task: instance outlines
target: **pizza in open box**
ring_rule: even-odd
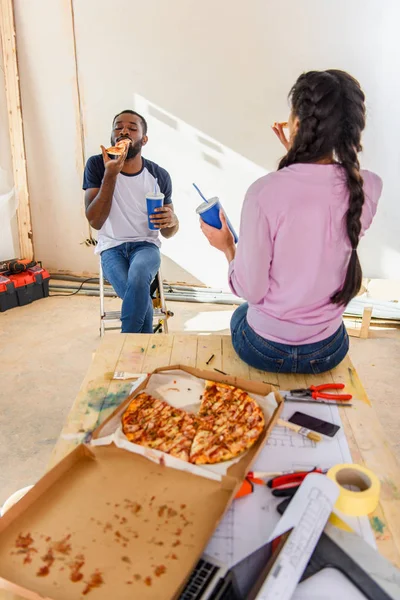
[[[247,450],[257,441],[265,426],[264,415],[257,402],[244,391],[236,387],[207,381],[198,416],[172,406],[143,392],[132,400],[122,417],[122,426],[124,434],[130,442],[165,452],[183,460],[198,464],[212,464],[233,459]]]

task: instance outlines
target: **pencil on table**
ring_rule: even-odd
[[[215,371],[224,375],[227,375],[227,373],[219,369],[215,368],[214,367],[214,371]]]
[[[209,365],[211,361],[212,361],[215,356],[213,353],[210,358],[206,361],[206,365]]]

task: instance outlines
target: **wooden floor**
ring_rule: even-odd
[[[53,452],[50,467],[79,443],[90,439],[90,434],[121,402],[130,390],[131,382],[111,380],[115,370],[137,373],[149,373],[157,367],[180,364],[209,370],[218,369],[230,375],[266,382],[284,390],[332,381],[345,383],[347,391],[353,395],[353,408],[341,409],[342,419],[354,462],[364,464],[378,474],[382,483],[381,504],[370,518],[380,551],[388,558],[400,566],[400,495],[396,487],[400,481],[400,470],[385,438],[384,433],[349,357],[333,371],[317,376],[272,374],[256,370],[247,366],[238,358],[233,349],[230,336],[181,334],[177,335],[145,335],[108,333],[95,353],[93,361],[72,408],[67,422]],[[213,359],[206,365],[213,354]]]

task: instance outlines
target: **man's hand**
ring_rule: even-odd
[[[175,214],[172,209],[168,206],[163,206],[155,209],[155,214],[150,215],[150,220],[154,226],[158,229],[165,229],[173,227],[178,224],[178,220]]]
[[[200,226],[203,233],[208,240],[211,246],[223,252],[226,256],[229,262],[234,258],[236,251],[234,237],[228,226],[224,212],[220,209],[220,217],[222,228],[218,229],[209,225],[200,218]]]
[[[105,147],[101,146],[102,153],[105,169],[105,173],[100,188],[90,188],[85,191],[85,206],[86,216],[90,224],[94,229],[98,230],[102,227],[109,216],[112,204],[112,199],[118,175],[122,170],[127,154],[129,147],[128,143],[122,154],[115,159],[111,159],[108,155]]]
[[[123,154],[114,159],[110,158],[104,146],[101,147],[105,169],[107,173],[113,176],[117,176],[121,172],[124,165],[129,148],[131,144],[126,144]]]

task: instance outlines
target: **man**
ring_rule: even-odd
[[[141,156],[142,148],[148,141],[146,120],[135,111],[127,110],[114,117],[111,141],[113,146],[122,140],[129,140],[122,155],[112,159],[107,153],[105,147],[101,146],[102,154],[90,157],[85,168],[83,186],[85,193],[85,204],[86,216],[91,226],[99,231],[98,242],[95,252],[101,255],[102,267],[105,276],[123,302],[121,315],[122,333],[153,333],[153,308],[150,296],[150,286],[160,267],[160,249],[159,230],[164,238],[170,238],[178,231],[179,223],[175,214],[171,198],[172,190],[171,179],[167,171]],[[156,185],[164,195],[164,205],[157,209],[151,220],[157,230],[151,230],[148,225],[146,193],[154,191]]]

